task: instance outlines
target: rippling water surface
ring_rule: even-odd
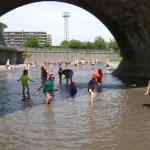
[[[95,99],[98,100],[94,103],[94,107],[91,107],[89,95],[87,91],[87,84],[91,75],[94,70],[89,69],[85,70],[78,69],[74,70],[74,75],[73,79],[76,83],[78,91],[76,97],[71,98],[65,85],[65,80],[62,85],[59,86],[58,75],[55,80],[55,88],[59,90],[56,91],[51,104],[46,108],[44,94],[42,92],[37,92],[37,90],[41,84],[39,67],[30,68],[29,75],[35,82],[29,83],[31,94],[30,100],[22,101],[22,90],[21,83],[17,81],[22,74],[22,69],[18,69],[15,71],[10,73],[0,72],[0,86],[4,88],[0,90],[0,149],[5,150],[71,150],[69,149],[78,150],[150,150],[150,108],[148,107],[150,103],[150,97],[143,96],[146,89],[146,87],[142,88],[132,88],[126,85],[116,78],[108,74],[104,74],[103,79],[103,90],[100,95]],[[58,69],[58,66],[52,71],[56,73]],[[97,66],[98,68],[103,66]]]

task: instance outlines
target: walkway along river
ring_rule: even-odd
[[[150,121],[149,117],[150,113],[150,108],[142,105],[145,104],[150,104],[150,96],[144,96],[146,88],[131,87],[126,85],[110,74],[104,74],[103,79],[103,89],[99,100],[94,103],[94,107],[91,107],[90,102],[90,98],[87,91],[87,84],[91,75],[94,70],[89,69],[85,70],[81,70],[81,68],[75,69],[73,79],[76,83],[78,92],[75,98],[71,98],[65,86],[65,80],[62,85],[59,85],[58,75],[55,80],[55,88],[58,89],[55,93],[52,103],[46,108],[44,94],[36,91],[41,84],[40,75],[40,67],[34,67],[29,70],[29,76],[36,82],[32,83],[29,83],[31,94],[30,100],[22,101],[22,90],[21,83],[16,80],[22,75],[22,68],[16,70],[16,71],[8,73],[4,72],[0,72],[0,84],[4,89],[0,89],[0,149],[3,150],[44,150],[100,150],[149,150],[150,146],[149,142],[150,138]],[[104,66],[98,65],[95,70],[98,68],[103,68],[104,73]],[[52,71],[56,74],[58,67],[57,67]]]

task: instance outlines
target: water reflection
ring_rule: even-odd
[[[47,107],[45,105],[45,98],[42,92],[36,92],[41,83],[40,78],[40,72],[39,68],[33,68],[29,71],[29,75],[35,82],[29,85],[31,93],[31,99],[23,101],[21,92],[22,90],[21,84],[17,82],[18,77],[22,74],[22,69],[19,69],[11,74],[10,75],[6,74],[1,75],[0,85],[2,85],[5,90],[0,90],[0,134],[0,149],[19,149],[23,150],[30,149],[45,150],[49,149],[56,150],[68,150],[72,149],[93,150],[93,149],[100,150],[134,150],[132,149],[140,150],[142,149],[147,150],[150,148],[149,141],[150,133],[149,129],[150,125],[149,116],[149,108],[141,105],[148,104],[149,97],[144,97],[145,88],[130,88],[119,80],[109,74],[104,74],[103,81],[103,89],[97,100],[91,108],[89,95],[87,91],[87,84],[93,70],[87,70],[81,71],[81,69],[77,69],[74,73],[73,79],[76,83],[78,90],[76,97],[72,98],[69,93],[67,88],[65,86],[65,82],[61,85],[59,85],[59,81],[56,77],[55,86],[58,90],[55,94],[52,104]],[[55,69],[55,74],[58,68]]]

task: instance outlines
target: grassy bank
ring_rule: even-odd
[[[114,62],[119,63],[120,63],[122,59],[123,58],[118,56],[117,58],[111,60],[112,64],[113,62],[116,63]]]
[[[110,62],[110,65],[114,67],[115,68],[117,68],[122,59],[122,57],[118,57],[114,59],[113,58]]]

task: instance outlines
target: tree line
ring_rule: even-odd
[[[90,49],[95,50],[112,51],[117,52],[119,53],[120,51],[117,43],[115,39],[110,39],[108,42],[104,40],[105,39],[100,36],[97,36],[94,41],[95,42],[84,41],[86,42],[84,42],[77,40],[74,39],[69,41],[63,41],[57,46],[53,46],[47,43],[44,45],[40,46],[39,43],[39,39],[37,35],[29,35],[27,38],[27,39],[24,43],[23,47],[38,48],[62,48],[79,49]]]

